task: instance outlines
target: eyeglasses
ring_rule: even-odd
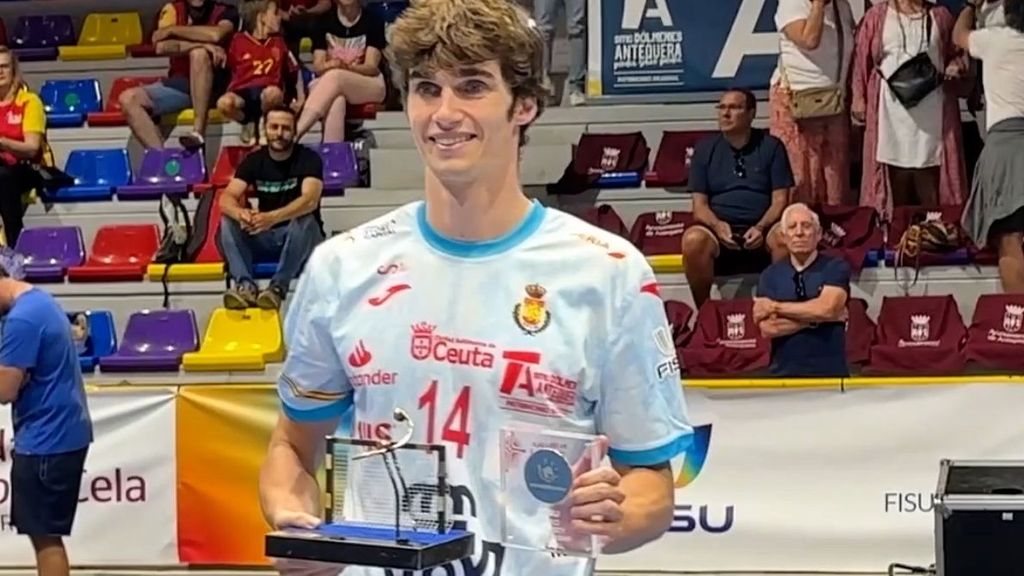
[[[807,294],[806,287],[803,274],[800,272],[796,272],[793,277],[795,288],[796,295],[799,300],[803,301],[807,299]]]
[[[747,174],[744,157],[740,151],[736,151],[734,154],[734,172],[735,176],[742,179],[746,178]]]

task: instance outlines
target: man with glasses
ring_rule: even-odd
[[[774,263],[761,274],[753,309],[754,317],[765,337],[772,338],[770,371],[778,377],[845,377],[850,375],[846,358],[846,337],[847,303],[850,287],[850,267],[844,260],[820,254],[817,248],[821,238],[821,226],[817,214],[804,204],[798,203],[785,208],[781,221],[782,234],[790,257]]]
[[[771,261],[785,258],[785,250],[775,226],[786,204],[794,181],[789,160],[783,144],[766,130],[751,128],[756,112],[756,99],[750,91],[735,89],[723,93],[718,106],[718,122],[721,133],[697,143],[691,162],[689,184],[693,200],[693,214],[697,223],[685,232],[682,239],[682,252],[686,266],[686,275],[695,304],[698,308],[709,298],[714,276],[761,272]]]

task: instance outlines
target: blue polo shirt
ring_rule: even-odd
[[[24,369],[29,376],[13,405],[14,449],[16,453],[30,455],[45,455],[69,452],[84,448],[93,441],[93,432],[82,375],[68,317],[61,307],[51,295],[36,287],[19,295],[0,325],[0,365]]]
[[[846,355],[846,327],[844,322],[828,322],[801,330],[793,334],[772,339],[770,372],[780,377],[845,377],[850,375]],[[798,296],[798,286],[802,278],[807,301],[818,297],[825,286],[836,286],[849,293],[850,273],[849,265],[842,259],[831,258],[819,253],[814,261],[801,272],[797,272],[789,258],[772,264],[763,271],[759,279],[758,296],[781,302],[796,302],[801,300]]]
[[[695,147],[689,175],[689,186],[692,191],[707,195],[710,208],[717,218],[735,227],[748,227],[758,223],[771,204],[771,197],[773,190],[794,187],[794,180],[787,153],[781,141],[762,129],[753,129],[748,143],[740,149],[734,149],[721,133],[700,141]]]

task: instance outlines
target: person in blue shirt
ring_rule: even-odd
[[[777,377],[845,377],[849,375],[846,353],[846,337],[847,303],[850,287],[850,267],[844,260],[819,253],[817,249],[821,236],[821,226],[817,214],[804,204],[798,203],[787,207],[782,216],[781,225],[789,257],[771,265],[761,274],[753,310],[754,318],[765,337],[772,338],[770,372]]]
[[[66,314],[51,295],[23,281],[23,257],[5,247],[0,250],[0,404],[13,404],[14,441],[11,474],[11,522],[20,533],[29,537],[35,550],[38,573],[43,576],[63,576],[69,574],[69,562],[62,538],[70,535],[76,512],[86,456],[93,439],[93,430],[71,325]]]
[[[732,89],[723,94],[718,105],[718,121],[720,133],[698,142],[691,160],[689,187],[692,193],[693,215],[696,222],[685,231],[681,240],[687,279],[695,305],[699,308],[709,297],[715,275],[761,272],[772,260],[783,258],[785,253],[775,226],[788,200],[794,180],[788,156],[782,142],[764,130],[752,128],[756,110],[756,97],[747,90]]]

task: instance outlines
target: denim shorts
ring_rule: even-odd
[[[147,85],[143,88],[153,105],[151,111],[153,115],[160,116],[167,114],[176,114],[192,106],[189,82],[188,78],[178,77],[170,77],[159,82]]]
[[[69,536],[76,516],[88,447],[76,451],[46,455],[25,455],[15,453],[11,469],[11,522],[20,534],[31,536]]]

